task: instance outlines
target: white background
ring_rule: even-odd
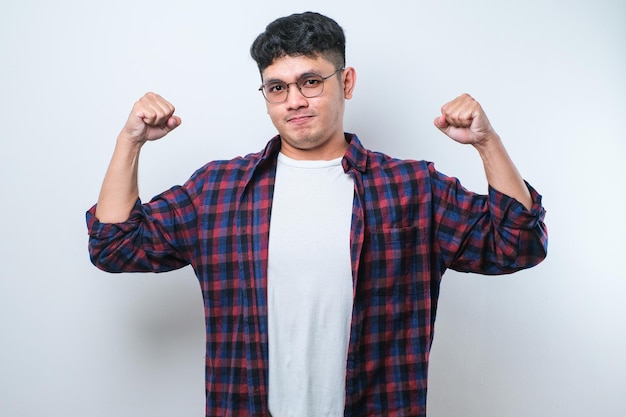
[[[259,151],[274,132],[257,88],[261,81],[247,48],[273,18],[313,9],[333,17],[346,29],[348,62],[358,73],[357,89],[347,107],[346,130],[356,132],[367,147],[399,157],[436,161],[437,168],[477,191],[486,190],[481,164],[474,150],[451,142],[431,125],[441,105],[465,91],[479,99],[525,178],[543,194],[550,235],[549,259],[536,268],[506,277],[486,277],[448,272],[444,277],[430,371],[429,416],[511,417],[544,416],[589,416],[620,417],[626,415],[626,275],[623,265],[626,247],[625,146],[623,133],[626,111],[626,3],[617,0],[431,1],[340,2],[336,0],[220,2],[146,0],[72,1],[25,0],[2,3],[0,23],[0,416],[202,416],[204,411],[203,358],[204,353],[203,310],[197,282],[190,268],[163,275],[112,275],[98,271],[89,263],[84,213],[95,201],[116,137],[134,101],[153,89],[174,103],[184,124],[166,139],[144,148],[139,185],[144,199],[182,181],[206,161]]]

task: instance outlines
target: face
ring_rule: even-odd
[[[343,123],[345,100],[351,98],[356,78],[354,68],[347,68],[324,81],[323,93],[318,97],[307,98],[302,95],[295,84],[290,84],[287,100],[281,103],[266,103],[268,113],[281,138],[282,145],[281,152],[294,159],[334,159],[344,155],[347,145],[344,138]],[[315,74],[325,77],[337,70],[331,62],[319,56],[314,58],[302,56],[286,56],[276,60],[262,72],[263,83],[279,80],[289,84],[295,82],[305,74]]]

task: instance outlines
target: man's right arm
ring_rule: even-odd
[[[138,186],[137,182],[138,164],[141,147],[148,141],[157,140],[163,137],[181,124],[181,119],[173,114],[175,109],[173,105],[155,93],[146,93],[134,106],[124,127],[118,136],[115,149],[102,185],[95,214],[97,219],[102,223],[119,223],[127,220],[138,197]]]

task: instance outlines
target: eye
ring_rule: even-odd
[[[283,83],[274,83],[266,86],[266,92],[272,94],[278,94],[285,90],[286,88],[285,84]]]
[[[301,88],[313,88],[317,87],[321,84],[322,80],[320,77],[308,77],[301,80],[300,80],[299,84]]]

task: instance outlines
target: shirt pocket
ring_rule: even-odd
[[[360,334],[367,335],[368,340],[378,341],[367,347],[373,350],[369,354],[375,357],[385,358],[385,364],[394,363],[391,368],[384,366],[384,372],[391,373],[384,379],[393,380],[396,376],[393,369],[403,369],[410,375],[416,375],[423,371],[430,342],[429,338],[432,314],[432,291],[430,283],[430,243],[427,230],[419,227],[408,227],[380,230],[372,230],[364,243],[367,247],[364,257],[366,261],[357,285],[358,289],[355,305],[362,317]]]
[[[424,229],[417,227],[407,227],[403,228],[396,228],[372,230],[369,236],[365,267],[364,286],[373,296],[418,296],[429,290],[430,269],[428,251],[428,240]]]

